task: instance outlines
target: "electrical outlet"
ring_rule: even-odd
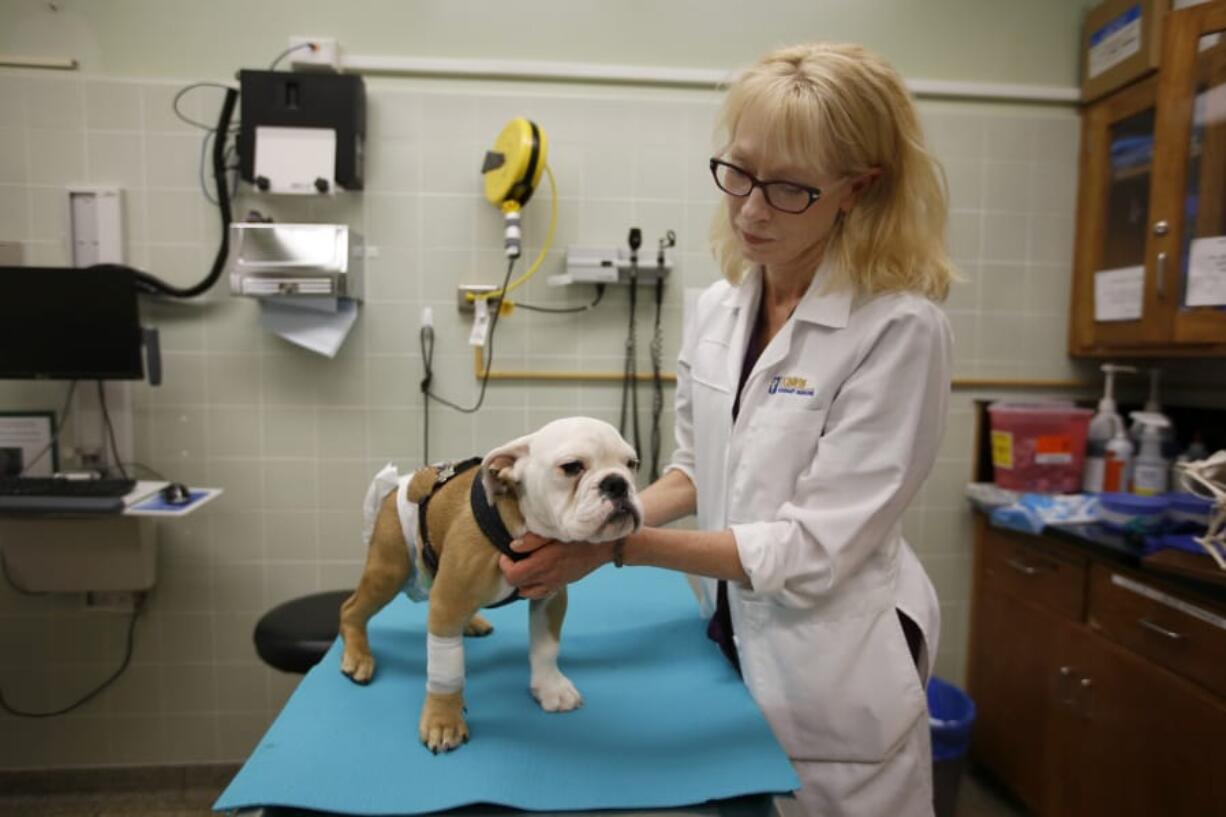
[[[457,302],[459,311],[463,313],[472,313],[475,309],[473,301],[468,298],[469,295],[477,295],[494,291],[499,287],[489,284],[471,284],[467,285],[458,285]],[[499,304],[500,298],[491,298],[489,305],[492,309]]]
[[[294,35],[289,38],[289,47],[297,49],[288,56],[292,66],[297,69],[317,70],[322,69],[340,72],[340,47],[335,37],[313,37]],[[308,43],[312,44],[313,48],[298,48]]]
[[[135,611],[141,600],[142,595],[141,591],[87,591],[85,595],[85,609],[89,611],[104,612],[130,613]]]

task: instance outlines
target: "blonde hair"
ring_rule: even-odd
[[[867,295],[904,290],[918,292],[933,300],[943,301],[957,275],[946,253],[947,191],[943,168],[925,146],[916,109],[899,74],[881,58],[859,45],[817,43],[783,48],[770,53],[740,75],[727,92],[718,123],[724,146],[731,142],[741,119],[754,116],[774,138],[763,148],[782,159],[813,170],[819,176],[858,176],[879,168],[881,174],[861,193],[856,205],[832,226],[825,252],[838,260],[836,277],[825,282],[826,289],[851,287],[857,294]],[[738,285],[750,265],[739,253],[724,199],[712,230],[713,249],[727,280]]]

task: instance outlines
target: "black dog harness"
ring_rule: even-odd
[[[514,562],[526,558],[530,554],[513,551],[511,547],[512,538],[496,509],[488,500],[481,478],[478,474],[473,480],[470,495],[470,506],[479,527],[490,543]],[[450,480],[481,463],[481,457],[475,457],[457,463],[449,462],[436,466],[438,472],[437,479],[429,494],[419,502],[419,539],[423,559],[432,575],[437,575],[438,557],[429,540],[427,520],[427,510],[430,499]],[[514,590],[511,595],[486,609],[493,609],[521,599],[518,590]]]

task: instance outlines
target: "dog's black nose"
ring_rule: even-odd
[[[627,496],[629,488],[628,482],[623,477],[614,474],[606,477],[599,482],[599,487],[603,495],[613,499],[622,499]]]

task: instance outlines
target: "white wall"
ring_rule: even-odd
[[[616,86],[385,78],[370,81],[369,190],[321,201],[239,201],[281,217],[352,223],[381,251],[369,264],[369,295],[352,337],[332,362],[260,332],[253,301],[228,297],[223,283],[199,304],[149,304],[145,316],[163,332],[166,381],[160,388],[133,387],[137,459],[185,482],[225,487],[225,497],[188,519],[160,524],[160,580],[137,634],[136,659],[115,688],[71,716],[41,722],[0,718],[0,767],[196,762],[243,759],[297,681],[264,668],[250,645],[259,614],[302,592],[352,586],[361,567],[359,504],[372,472],[389,459],[409,468],[422,456],[417,317],[428,304],[439,323],[436,390],[463,403],[476,395],[466,327],[453,308],[456,283],[501,280],[499,216],[479,195],[479,157],[509,116],[530,115],[549,131],[562,202],[557,248],[540,277],[557,271],[567,244],[620,242],[631,224],[641,226],[648,243],[670,227],[680,236],[679,273],[666,298],[665,369],[676,354],[682,289],[716,279],[704,239],[716,196],[705,172],[716,93]],[[202,278],[217,243],[216,211],[203,201],[196,179],[201,134],[170,115],[169,99],[186,80],[229,78],[238,67],[263,66],[295,34],[333,34],[359,53],[526,58],[732,68],[778,42],[822,36],[863,40],[895,60],[908,78],[1076,85],[1077,4],[1062,2],[527,3],[417,2],[58,2],[54,4],[0,0],[0,53],[77,56],[81,73],[0,70],[0,238],[22,241],[30,264],[64,264],[69,257],[60,202],[64,185],[81,180],[121,185],[127,194],[130,261],[178,284]],[[1073,371],[1064,355],[1078,138],[1076,111],[1069,107],[920,101],[928,134],[949,175],[953,209],[949,235],[952,254],[967,277],[946,306],[957,335],[958,376],[1065,377]],[[81,612],[76,598],[28,598],[0,583],[0,682],[9,701],[31,708],[58,707],[110,672],[122,646],[123,619]],[[969,592],[969,526],[961,489],[971,470],[971,391],[957,392],[937,469],[905,518],[905,529],[938,585],[946,620],[938,666],[945,677],[962,680]],[[492,383],[479,421],[435,407],[431,419],[431,458],[467,456],[564,414],[586,413],[617,421],[618,386],[577,383]],[[497,368],[618,371],[625,332],[626,293],[613,291],[596,313],[579,318],[515,314],[499,328]],[[58,408],[62,384],[0,383],[0,405],[6,408]],[[535,280],[521,296],[528,301],[586,300],[588,293],[560,293]],[[188,112],[210,120],[220,94],[206,88],[186,97]],[[543,193],[526,209],[529,244],[539,244],[547,198]],[[648,319],[640,312],[640,371],[647,371]],[[671,449],[671,415],[666,412],[665,447]]]
[[[237,66],[260,66],[285,47],[289,34],[336,36],[351,53],[484,58],[488,57],[721,68],[747,63],[769,48],[799,40],[827,39],[861,42],[881,52],[909,77],[994,81],[1068,86],[1077,82],[1081,16],[1092,0],[762,0],[528,0],[514,4],[489,0],[364,0],[348,3],[319,0],[65,0],[0,0],[0,52],[39,56],[70,55],[80,59],[85,72],[125,76],[221,77],[230,75]]]

